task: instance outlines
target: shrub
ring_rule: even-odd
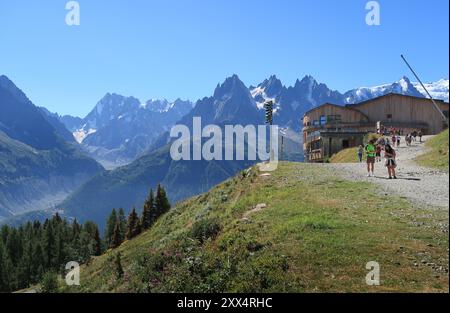
[[[203,243],[210,238],[214,239],[220,231],[221,227],[217,219],[215,218],[211,218],[207,219],[204,219],[196,222],[193,226],[191,232],[191,237],[192,237]]]
[[[58,288],[58,283],[57,274],[52,272],[47,272],[43,277],[41,283],[41,289],[42,293],[53,293],[57,292]]]

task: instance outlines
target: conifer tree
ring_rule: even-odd
[[[44,226],[44,246],[45,264],[46,268],[51,269],[53,269],[55,264],[54,265],[55,238],[52,223],[48,221],[47,220]]]
[[[32,257],[33,267],[34,267],[33,272],[33,276],[31,282],[33,283],[39,281],[40,277],[44,274],[45,264],[44,258],[45,258],[41,243],[39,242],[38,242],[34,244]]]
[[[37,221],[28,223],[19,227],[1,226],[0,231],[0,292],[9,292],[24,288],[42,281],[46,273],[62,273],[65,265],[68,261],[77,260],[85,262],[93,255],[101,253],[100,238],[97,225],[91,222],[87,222],[82,226],[76,221],[69,223],[58,215],[56,215],[42,224]]]
[[[6,264],[7,252],[4,246],[3,240],[0,237],[0,292],[5,292],[9,291],[7,272]]]
[[[150,190],[149,194],[145,202],[144,203],[141,220],[142,229],[145,230],[149,228],[155,222],[154,215],[155,206],[154,205],[154,195],[152,190]]]
[[[157,192],[155,201],[155,205],[156,219],[170,210],[170,204],[167,197],[165,189],[159,184],[157,188]]]
[[[72,226],[72,232],[73,232],[72,236],[75,238],[77,238],[79,235],[81,231],[81,227],[79,223],[78,223],[76,218],[75,218],[73,223]]]
[[[123,208],[120,208],[119,210],[118,217],[120,229],[121,241],[122,242],[125,240],[126,236],[126,225],[127,223],[125,211]]]
[[[13,228],[9,231],[5,245],[9,256],[13,264],[17,264],[20,260],[22,252],[21,249],[22,251],[21,241],[17,229]]]
[[[114,249],[120,246],[122,242],[120,226],[120,223],[117,221],[114,231],[113,237],[111,243],[110,248]]]
[[[97,225],[95,225],[94,236],[94,255],[97,256],[101,255],[102,251],[102,247],[101,240],[99,233],[99,230]]]
[[[136,212],[136,208],[135,210],[134,206],[128,218],[127,224],[126,239],[131,239],[135,237],[140,234],[141,230],[140,224],[140,220]]]
[[[118,219],[116,210],[114,207],[113,209],[107,220],[105,231],[105,243],[108,248],[111,244],[112,238],[114,234],[114,229]]]

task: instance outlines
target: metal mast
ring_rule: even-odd
[[[427,94],[436,108],[443,118],[443,119],[447,126],[449,125],[448,119],[444,114],[436,103],[435,101],[422,82],[416,73],[410,65],[402,54],[401,57],[404,61],[413,74],[419,82],[424,90],[425,90]]]

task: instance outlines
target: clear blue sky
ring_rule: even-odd
[[[404,75],[412,76],[398,56],[403,52],[426,82],[448,77],[449,59],[449,0],[380,0],[382,25],[369,27],[365,22],[365,0],[133,0],[79,0],[81,8],[81,26],[70,27],[65,24],[65,0],[0,0],[0,73],[8,76],[29,96],[34,103],[60,113],[84,116],[106,92],[114,92],[137,97],[143,101],[150,98],[163,97],[173,100],[178,97],[194,100],[211,95],[216,84],[235,72],[248,85],[257,83],[274,73],[287,85],[294,85],[295,79],[310,74],[331,88],[343,91],[360,86],[367,86],[395,81]]]

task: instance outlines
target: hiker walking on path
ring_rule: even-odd
[[[409,132],[405,138],[406,143],[408,147],[411,146],[411,140],[412,142],[411,135]]]
[[[395,133],[393,133],[391,138],[392,144],[395,148],[395,145],[397,141],[397,137]]]
[[[415,129],[412,134],[413,141],[416,142],[417,132]]]
[[[391,178],[397,179],[395,170],[396,166],[396,153],[394,149],[389,144],[385,146],[385,154],[386,162],[385,164],[388,170],[389,179],[393,179]]]
[[[397,137],[397,147],[400,147],[401,140],[401,136],[399,134]]]
[[[421,130],[419,130],[418,134],[420,142],[422,142],[422,138],[423,134]]]
[[[361,144],[358,148],[358,151],[357,151],[359,163],[362,163],[364,149],[362,145]]]
[[[374,165],[375,161],[376,151],[375,145],[374,145],[376,140],[375,139],[371,139],[367,145],[366,144],[365,150],[367,158],[367,165],[368,177],[374,176]]]

